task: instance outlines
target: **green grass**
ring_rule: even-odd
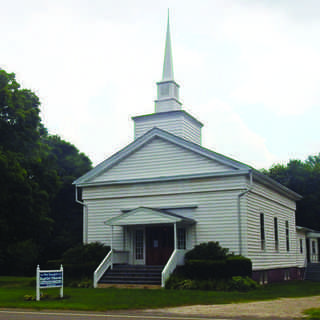
[[[268,285],[252,291],[243,293],[235,292],[221,292],[192,290],[138,289],[118,289],[112,288],[104,289],[82,288],[74,288],[64,287],[64,294],[66,298],[61,300],[53,298],[58,296],[60,289],[51,289],[43,290],[44,293],[48,293],[52,299],[39,301],[24,301],[24,295],[35,295],[35,284],[34,279],[30,278],[4,277],[0,277],[0,306],[14,308],[55,309],[92,310],[100,311],[122,309],[158,308],[165,307],[198,304],[219,304],[274,299],[282,297],[298,297],[320,295],[320,283],[303,281],[295,281]]]
[[[320,308],[310,308],[312,309],[308,309],[304,311],[305,315],[307,316],[306,319],[312,319],[314,320],[318,319],[319,320],[320,318]]]

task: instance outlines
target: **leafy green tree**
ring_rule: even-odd
[[[74,246],[82,241],[82,231],[83,227],[82,218],[82,206],[75,202],[75,191],[72,182],[77,178],[91,169],[91,161],[72,144],[63,140],[58,136],[48,136],[44,141],[49,147],[51,156],[54,158],[56,172],[57,172],[60,179],[61,185],[55,197],[52,202],[50,216],[54,221],[53,237],[50,246],[50,259],[55,258],[59,258],[63,252],[69,248]]]
[[[41,123],[40,112],[40,102],[37,96],[29,90],[20,88],[13,74],[0,69],[0,213],[0,273],[5,274],[14,273],[18,274],[30,272],[34,267],[35,262],[41,263],[48,259],[48,255],[61,256],[63,251],[81,241],[82,219],[82,208],[74,202],[74,195],[72,185],[73,180],[87,171],[91,168],[91,162],[85,155],[81,153],[71,144],[62,140],[57,136],[49,136],[46,129]]]
[[[8,249],[10,245],[24,241],[30,241],[37,244],[36,252],[40,251],[41,244],[50,238],[52,222],[48,215],[49,210],[48,199],[54,195],[49,192],[55,189],[58,182],[56,172],[45,165],[46,153],[41,144],[40,136],[44,130],[40,120],[40,102],[36,95],[29,90],[21,89],[15,78],[14,74],[0,70],[0,198],[1,202],[0,213],[0,255],[3,263],[0,267],[4,272],[9,265],[5,258],[10,256]],[[41,181],[50,181],[45,188],[41,185]]]
[[[308,227],[313,229],[320,230],[320,154],[313,156],[309,156],[305,161],[297,160],[290,160],[287,165],[282,165],[278,164],[271,167],[269,171],[265,171],[263,172],[272,178],[303,196],[303,199],[297,202],[297,208],[296,215],[297,225]]]

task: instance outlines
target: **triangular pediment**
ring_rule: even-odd
[[[106,225],[115,226],[143,225],[156,224],[162,224],[175,223],[182,222],[191,224],[196,222],[189,218],[184,217],[167,211],[161,210],[145,207],[140,207],[121,214],[106,221],[105,222]]]
[[[102,163],[82,177],[73,182],[78,185],[86,183],[100,183],[116,181],[123,181],[171,177],[177,176],[200,175],[209,175],[242,170],[249,170],[250,167],[208,150],[194,143],[185,140],[160,129],[154,128],[142,136],[113,156]]]

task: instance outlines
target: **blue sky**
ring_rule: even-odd
[[[50,133],[59,135],[74,144],[97,164],[132,141],[133,137],[133,127],[131,117],[153,112],[156,95],[156,82],[161,79],[165,37],[167,8],[170,8],[173,55],[175,79],[181,85],[180,93],[183,108],[204,123],[203,134],[203,146],[259,168],[269,168],[273,163],[284,162],[294,158],[302,159],[320,152],[320,136],[318,126],[320,115],[320,1],[280,0],[237,0],[163,1],[57,0],[53,1],[35,0],[24,1],[14,0],[9,1],[0,0],[0,34],[1,40],[0,67],[7,71],[16,73],[18,81],[38,94],[42,103],[42,118]]]

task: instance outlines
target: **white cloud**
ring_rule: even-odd
[[[320,97],[318,89],[320,85],[320,50],[316,50],[314,46],[314,40],[308,33],[310,28],[304,28],[304,25],[296,25],[281,12],[259,7],[253,8],[239,8],[232,14],[227,17],[221,29],[222,33],[235,45],[241,56],[242,69],[245,70],[238,86],[233,93],[234,101],[250,104],[260,104],[278,115],[295,114],[301,114],[316,104]],[[319,23],[316,30],[320,31]]]
[[[265,139],[249,129],[245,123],[237,113],[227,104],[225,102],[214,99],[204,105],[198,106],[201,111],[201,117],[207,120],[203,129],[203,146],[219,153],[221,153],[258,169],[263,168],[267,168],[276,161],[276,156],[271,153],[267,148]]]

